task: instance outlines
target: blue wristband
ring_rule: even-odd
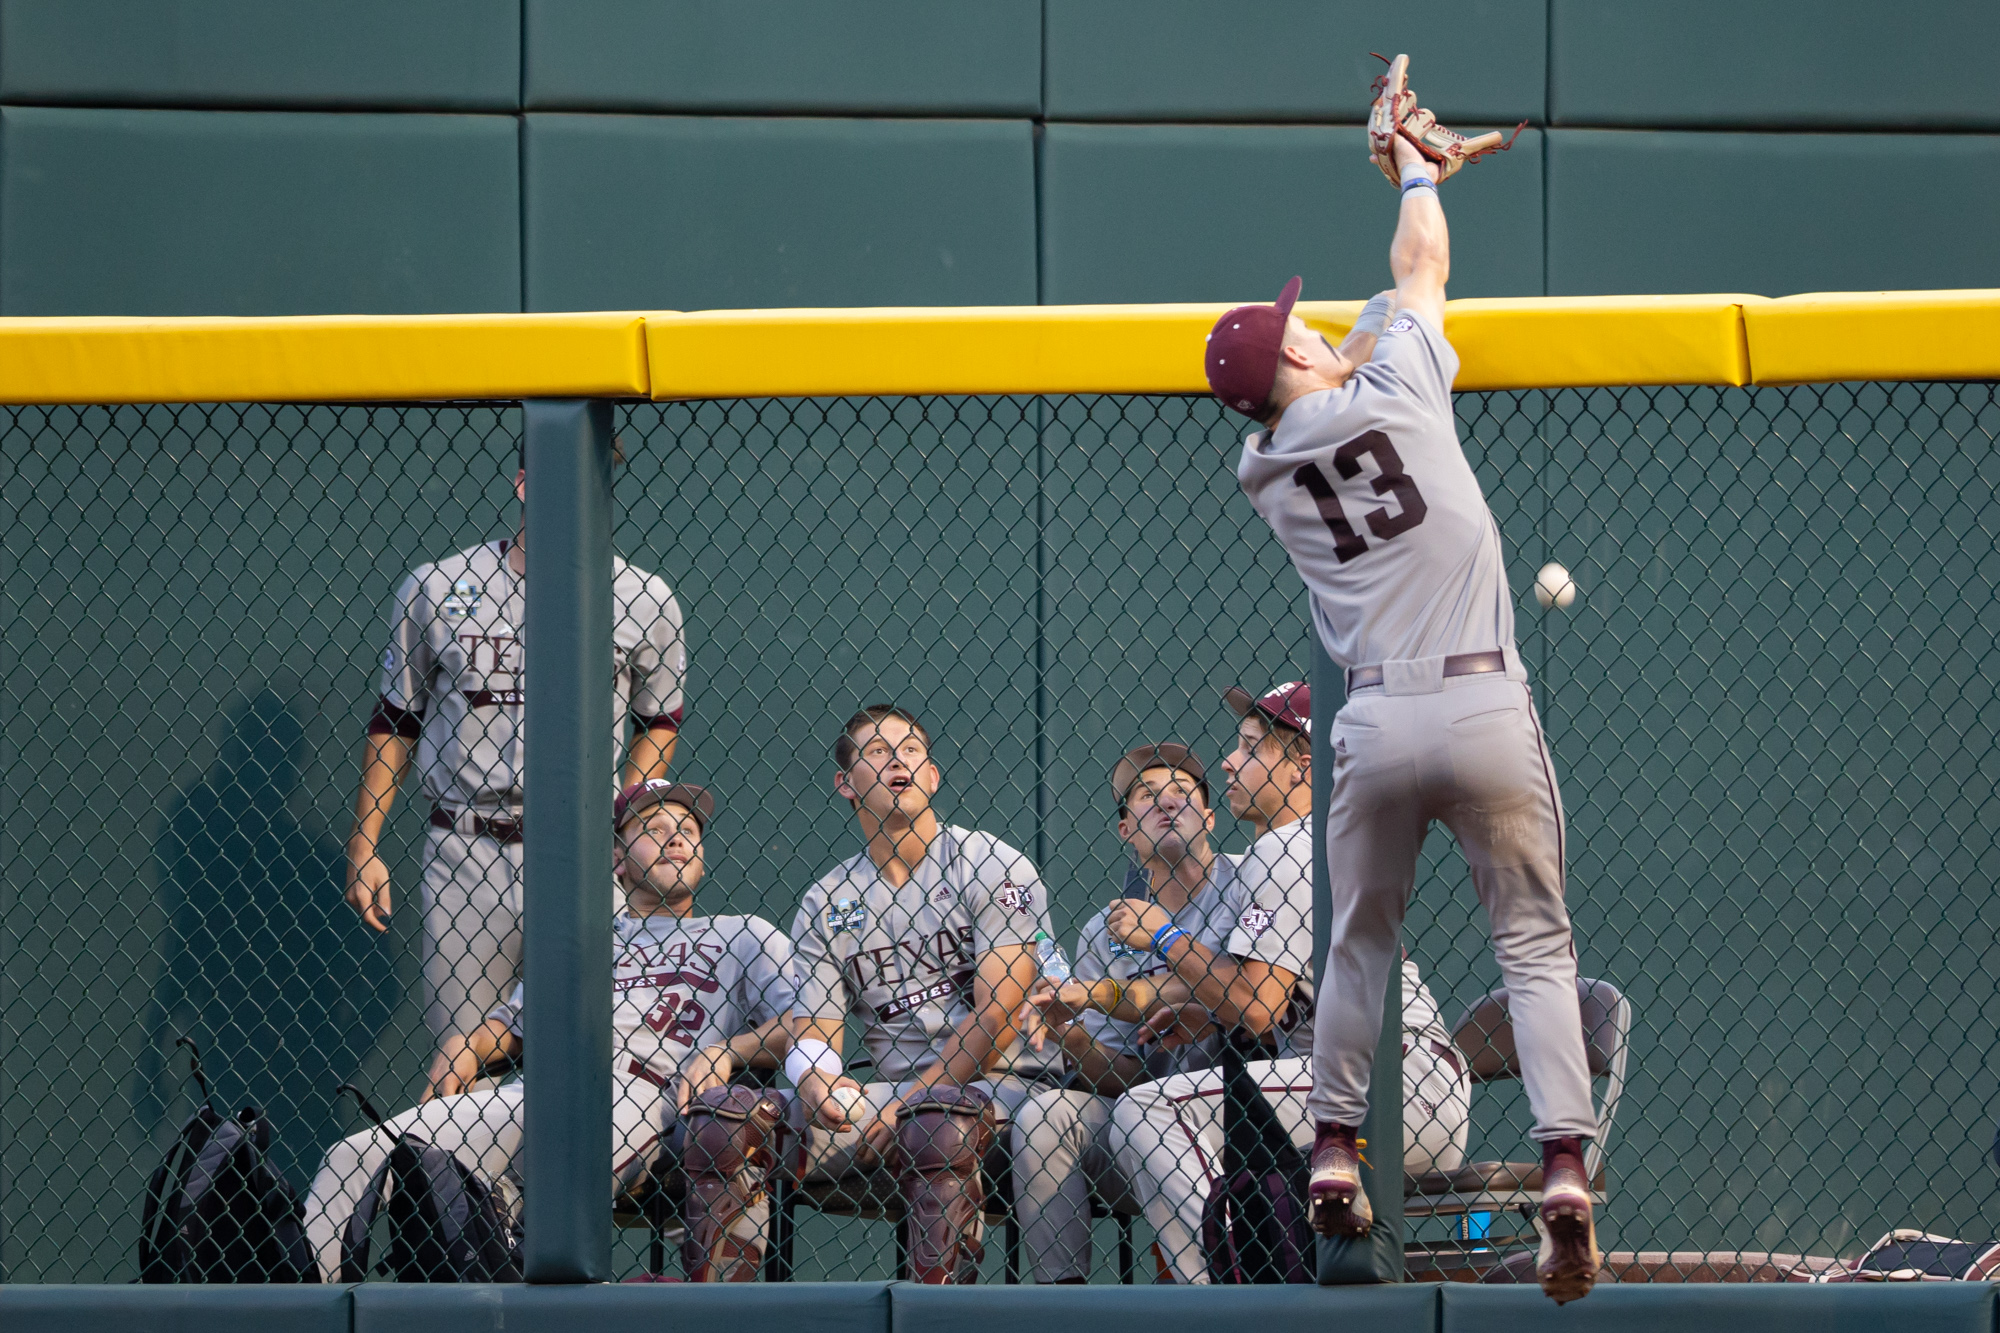
[[[1167,952],[1175,940],[1186,936],[1187,932],[1171,921],[1158,930],[1153,937],[1152,949],[1163,958],[1167,957]]]
[[[1416,189],[1430,189],[1435,192],[1438,184],[1427,177],[1421,176],[1414,176],[1402,183],[1401,189],[1404,196]]]

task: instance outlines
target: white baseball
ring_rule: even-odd
[[[1534,589],[1536,599],[1542,608],[1567,608],[1574,602],[1578,591],[1576,583],[1565,567],[1559,563],[1551,562],[1544,565],[1537,574]]]
[[[852,1087],[838,1087],[832,1091],[831,1096],[840,1106],[850,1120],[854,1119],[855,1109],[864,1099],[863,1090]]]

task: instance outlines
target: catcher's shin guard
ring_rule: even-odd
[[[699,1095],[688,1108],[683,1163],[687,1186],[683,1212],[686,1231],[682,1244],[683,1265],[690,1281],[751,1281],[756,1279],[763,1256],[766,1181],[771,1167],[779,1160],[786,1110],[779,1094],[740,1086],[713,1088]]]
[[[927,1284],[975,1282],[983,1250],[983,1184],[980,1165],[994,1141],[996,1119],[989,1096],[975,1089],[946,1085],[918,1093],[906,1106],[897,1128],[899,1156],[899,1188],[905,1208],[911,1281]]]

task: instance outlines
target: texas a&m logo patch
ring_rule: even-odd
[[[1015,885],[1009,880],[1004,880],[994,898],[1002,908],[1024,914],[1030,913],[1032,908],[1032,893],[1029,888]]]
[[[1261,936],[1273,923],[1276,914],[1271,910],[1259,907],[1252,907],[1245,910],[1239,918],[1239,925],[1254,938]]]

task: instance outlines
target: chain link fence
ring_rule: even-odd
[[[1169,974],[1110,906],[1147,886],[1230,975],[1278,977],[1278,1009],[1236,1012],[1281,1139],[1309,1143],[1295,1049],[1304,1002],[1283,962],[1312,953],[1282,911],[1305,867],[1262,864],[1254,835],[1291,817],[1248,787],[1289,770],[1224,699],[1309,676],[1308,622],[1298,577],[1233,480],[1239,426],[1206,398],[1054,397],[703,402],[618,409],[620,775],[701,784],[634,813],[626,883],[652,885],[667,915],[620,926],[618,1111],[619,1271],[680,1273],[702,1261],[767,1279],[856,1279],[958,1264],[984,1210],[982,1280],[1207,1278],[1200,1197],[1226,1165],[1220,1038],[1172,1053],[1092,1014],[1068,1054],[1005,1054],[990,1076],[1000,1107],[914,1110],[930,1140],[880,1145],[890,1163],[936,1153],[928,1205],[847,1136],[710,1116],[735,1198],[683,1254],[692,1190],[675,1113],[693,1054],[792,1011],[836,1037],[857,1084],[898,1084],[909,1053],[998,987],[973,972],[993,953],[1051,972],[1040,929],[1115,1008]],[[504,1230],[518,1208],[519,1080],[528,1066],[508,1007],[519,959],[517,405],[5,408],[5,902],[0,904],[0,1259],[9,1282],[122,1281],[137,1276],[147,1184],[196,1104],[179,1036],[194,1041],[223,1115],[254,1104],[271,1132],[267,1161],[305,1200],[313,1256],[338,1277],[343,1223],[390,1154],[342,1083],[460,1159]],[[1600,1241],[1702,1276],[1857,1254],[1893,1226],[1984,1241],[1996,1180],[1994,803],[1999,404],[1988,384],[1868,384],[1786,389],[1641,388],[1460,394],[1460,429],[1506,539],[1520,635],[1564,793],[1580,973],[1611,984],[1622,1089],[1604,1145]],[[1411,1174],[1528,1157],[1526,1097],[1457,1021],[1500,983],[1464,866],[1441,828],[1428,841],[1405,939],[1438,1021],[1406,1035]],[[1490,1171],[1484,1189],[1410,1181],[1411,1274],[1495,1277],[1533,1233]],[[889,916],[862,861],[871,799],[902,810],[931,760],[943,832],[914,868],[913,945],[867,952]],[[924,745],[895,761],[908,727],[878,720],[855,732],[859,767],[835,764],[843,720],[878,701],[910,709]],[[1529,589],[1546,560],[1576,576],[1576,602],[1544,610]],[[1131,747],[1172,742],[1194,754],[1147,757],[1118,791],[1111,770]],[[690,919],[671,915],[694,843],[704,866]],[[389,895],[377,932],[342,900],[361,887]],[[1148,1079],[1176,1067],[1188,1095],[1145,1103]],[[788,1091],[791,1076],[750,1067],[737,1082]],[[383,1207],[374,1258],[398,1260]],[[760,1151],[784,1156],[758,1202]]]

